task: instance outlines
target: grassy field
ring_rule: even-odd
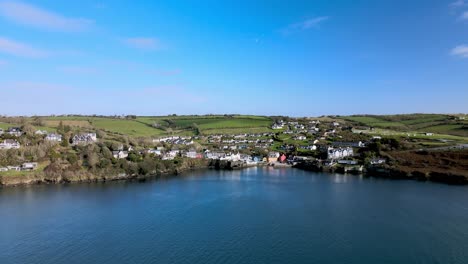
[[[198,127],[202,133],[206,134],[223,133],[227,134],[238,133],[250,133],[269,132],[272,120],[268,118],[259,116],[226,116],[219,115],[215,116],[176,116],[154,117],[138,117],[137,120],[148,125],[159,124],[163,129],[170,128],[176,133],[181,133],[191,131],[193,130],[194,125]]]
[[[96,128],[111,132],[132,136],[142,136],[147,137],[160,135],[164,133],[164,131],[150,126],[150,125],[139,122],[136,120],[126,120],[103,118],[96,118],[92,120],[92,125]]]
[[[0,176],[21,176],[30,174],[34,174],[34,173],[43,171],[49,164],[48,162],[38,163],[38,167],[36,170],[32,171],[12,171],[0,172]]]
[[[430,132],[447,135],[451,135],[464,137],[468,137],[468,121],[459,119],[458,116],[434,114],[412,114],[410,115],[388,115],[376,116],[372,115],[358,116],[352,116],[342,117],[342,119],[355,125],[365,126],[392,130],[406,132]]]
[[[184,135],[194,135],[195,131],[193,127],[197,127],[204,134],[224,133],[225,134],[271,132],[270,126],[273,122],[270,118],[259,116],[254,116],[236,115],[232,116],[216,115],[208,116],[144,116],[133,119],[124,119],[100,117],[70,116],[64,116],[46,117],[45,122],[47,126],[57,128],[60,122],[66,125],[87,129],[101,129],[108,132],[127,135],[135,137],[152,137],[169,134]],[[12,126],[8,123],[5,127]],[[153,127],[156,123],[158,127]]]

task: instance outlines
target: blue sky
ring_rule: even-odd
[[[138,114],[145,115],[226,113],[305,116],[332,114],[443,113],[468,112],[468,0],[429,0],[285,1],[117,1],[49,1],[45,0],[29,1],[0,0],[0,114],[14,115],[55,114]]]

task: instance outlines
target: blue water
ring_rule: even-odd
[[[410,181],[363,179],[358,176],[322,174],[290,169],[252,168],[239,171],[198,171],[174,178],[141,182],[121,182],[20,187],[0,189],[0,263],[229,263],[378,263],[468,263],[468,187]]]

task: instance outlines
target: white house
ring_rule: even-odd
[[[0,135],[3,135],[4,133],[4,131],[1,127],[0,129]]]
[[[341,148],[336,148],[329,147],[327,151],[327,159],[340,159],[346,157],[353,156],[353,150],[351,147]]]
[[[216,152],[206,151],[205,154],[205,158],[210,159],[220,159],[225,157],[227,155],[223,152]]]
[[[354,160],[338,160],[338,162],[336,163],[340,164],[353,165],[357,165],[358,163],[358,161]]]
[[[46,135],[48,132],[44,130],[38,130],[34,132],[36,133],[34,134],[39,135]]]
[[[21,170],[33,170],[37,169],[38,165],[38,163],[36,162],[29,162],[27,163],[23,163],[21,167]]]
[[[51,134],[47,134],[47,136],[45,138],[46,141],[48,141],[61,142],[62,140],[62,135],[53,133],[49,133]]]
[[[162,160],[173,160],[175,156],[173,156],[168,153],[167,153],[162,156]]]
[[[0,149],[19,149],[20,147],[20,146],[19,142],[13,139],[6,139],[2,142],[0,142]]]
[[[307,139],[307,137],[302,135],[296,137],[293,139],[297,140],[302,141]]]
[[[153,154],[158,155],[158,156],[162,154],[162,151],[158,149],[150,149],[146,151],[150,154]]]
[[[374,165],[378,165],[383,164],[387,161],[386,160],[382,158],[374,158],[376,159],[372,159],[370,162],[370,164]]]
[[[332,142],[333,147],[334,146],[347,147],[364,147],[365,145],[364,143],[360,141],[356,142],[342,142],[336,141],[338,142]]]
[[[79,134],[74,136],[72,140],[73,144],[73,145],[84,144],[89,144],[97,141],[96,133],[87,133],[83,134]]]
[[[20,137],[23,133],[21,129],[17,127],[10,127],[9,129],[8,127],[7,134],[8,134],[12,136]]]
[[[283,129],[284,126],[281,124],[276,123],[274,124],[273,124],[271,128],[276,130],[279,129]]]
[[[112,154],[114,158],[119,159],[127,158],[128,156],[128,151],[118,150],[120,151],[113,151]]]
[[[197,154],[198,155],[196,151],[197,150],[191,149],[185,153],[185,155],[187,158],[191,158],[193,159],[197,158]]]

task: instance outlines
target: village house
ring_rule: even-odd
[[[284,163],[286,161],[287,157],[284,153],[279,157],[279,161],[282,163]]]
[[[206,152],[205,150],[205,158],[210,159],[220,159],[225,157],[227,155],[223,152],[212,152],[207,150]]]
[[[278,152],[271,152],[268,154],[267,161],[269,163],[273,163],[277,161],[278,161],[279,156],[280,158],[280,153]]]
[[[298,130],[301,130],[305,129],[305,126],[301,124],[297,124],[293,126],[295,127],[294,128]]]
[[[0,129],[0,135],[3,135],[4,133],[4,131],[1,127]]]
[[[314,151],[318,148],[317,147],[316,145],[310,145],[308,146],[301,146],[301,149],[310,150],[310,151]]]
[[[300,135],[296,137],[295,136],[294,140],[302,141],[307,139],[307,137],[302,135]]]
[[[97,141],[96,133],[86,133],[84,134],[79,134],[74,136],[72,140],[73,145],[86,144],[90,144]]]
[[[47,136],[45,138],[46,141],[61,142],[62,140],[62,135],[53,133],[49,133],[51,134],[47,134]]]
[[[284,125],[282,124],[274,123],[276,124],[273,124],[271,128],[275,130],[282,129],[283,129]]]
[[[230,153],[226,155],[223,157],[219,159],[222,160],[226,160],[235,161],[239,161],[241,158],[239,153],[235,154]]]
[[[18,141],[13,139],[6,139],[2,142],[0,142],[0,149],[19,149],[20,147],[20,145]]]
[[[327,159],[331,160],[332,159],[340,159],[346,157],[353,156],[353,149],[350,147],[342,148],[338,148],[328,147],[327,152]]]
[[[377,158],[370,160],[370,164],[373,165],[380,165],[386,163],[386,160],[382,158]]]
[[[26,163],[23,163],[21,167],[21,170],[28,171],[29,171],[37,169],[38,165],[38,163],[36,162],[30,162]]]
[[[162,156],[162,160],[172,160],[176,157],[174,156],[173,156],[168,153],[167,153]]]
[[[128,157],[128,151],[119,150],[117,151],[112,151],[112,154],[114,158],[119,159],[123,159]]]
[[[23,134],[22,130],[18,127],[10,127],[9,129],[8,127],[7,134],[8,134],[12,136],[19,137]]]
[[[185,157],[195,159],[199,159],[203,158],[203,155],[201,153],[197,153],[195,149],[191,149],[185,153]]]
[[[153,143],[165,143],[181,145],[189,145],[193,144],[193,141],[191,137],[190,137],[171,136],[162,138],[154,139],[153,138]]]
[[[358,142],[342,142],[336,141],[338,142],[332,142],[332,145],[338,147],[364,147],[365,145],[364,143],[360,141]]]
[[[338,162],[338,164],[349,165],[357,165],[358,163],[358,161],[354,160],[338,160],[337,164]]]
[[[44,130],[38,130],[34,132],[36,133],[34,134],[39,135],[46,135],[48,132]]]
[[[148,148],[147,153],[157,155],[159,156],[162,155],[162,151],[157,149],[149,149]]]
[[[177,148],[174,148],[172,149],[168,152],[166,154],[174,157],[178,155],[180,152],[181,151]]]
[[[8,171],[21,171],[21,166],[7,166]]]

